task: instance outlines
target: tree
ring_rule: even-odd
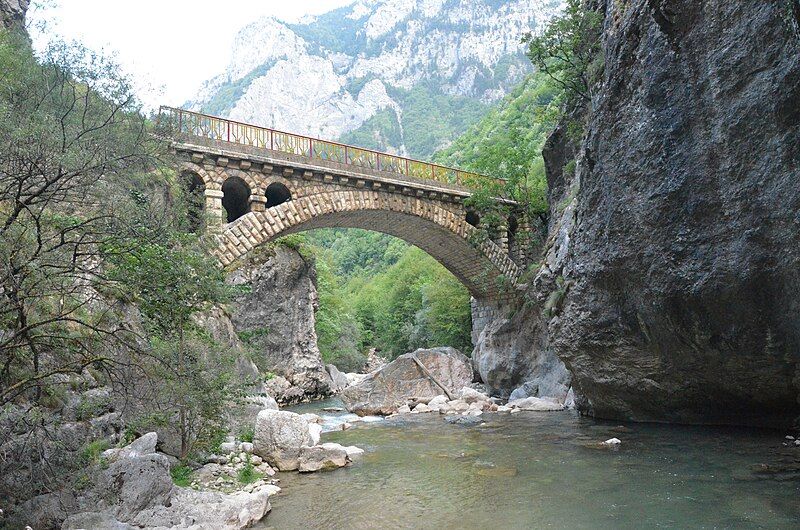
[[[116,211],[124,206],[114,201],[119,181],[134,173],[152,170],[162,148],[152,141],[127,79],[119,74],[115,65],[72,44],[51,47],[40,61],[36,61],[24,36],[0,32],[0,197],[0,405],[32,391],[36,397],[63,374],[79,373],[87,367],[111,371],[115,363],[109,352],[115,342],[129,342],[134,338],[113,317],[112,309],[100,293],[107,282],[99,256],[100,246],[118,239],[126,230],[127,220]]]
[[[593,82],[601,70],[600,37],[602,21],[602,14],[586,6],[586,0],[567,0],[564,13],[552,19],[541,34],[526,34],[522,41],[528,45],[528,56],[535,66],[563,90],[568,101],[574,106],[584,106],[590,101]]]
[[[234,362],[234,355],[215,343],[195,321],[196,315],[226,301],[228,292],[222,270],[213,262],[213,258],[199,246],[196,237],[176,231],[168,232],[165,237],[154,238],[147,227],[143,226],[140,232],[127,242],[124,249],[108,248],[109,278],[116,282],[141,312],[151,347],[150,352],[154,362],[146,364],[146,373],[155,384],[155,397],[149,407],[177,431],[180,438],[180,457],[185,458],[196,449],[197,441],[210,441],[221,427],[224,408],[234,396],[236,386],[230,376]]]

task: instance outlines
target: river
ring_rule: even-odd
[[[362,447],[367,453],[352,466],[331,472],[312,474],[280,473],[282,493],[272,498],[272,512],[256,527],[262,529],[361,529],[384,528],[489,529],[546,528],[800,528],[800,448],[784,447],[783,433],[762,430],[600,422],[568,411],[555,413],[483,414],[484,425],[468,427],[446,423],[440,414],[407,415],[376,422],[354,424],[352,430],[325,432],[323,440]],[[293,409],[299,412],[313,411],[324,415],[329,429],[342,421],[342,415],[320,412],[321,408],[338,404],[330,400]],[[615,450],[597,443],[615,436],[623,441]]]

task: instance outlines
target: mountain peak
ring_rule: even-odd
[[[224,73],[207,82],[190,104],[195,109],[301,133],[334,139],[351,135],[352,139],[378,147],[423,156],[451,141],[481,114],[486,105],[503,97],[531,68],[519,39],[525,32],[534,30],[562,7],[558,0],[358,0],[352,4],[293,24],[272,18],[259,19],[243,28],[235,39],[230,62]],[[407,146],[408,122],[437,114],[424,107],[435,100],[450,113],[444,118],[450,123],[420,151]],[[431,130],[441,129],[441,124],[431,123]]]

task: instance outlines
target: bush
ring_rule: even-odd
[[[245,484],[250,484],[259,480],[264,476],[260,473],[256,472],[254,467],[251,461],[250,455],[247,455],[246,460],[243,467],[239,471],[237,477],[240,483]]]
[[[238,438],[243,442],[253,443],[254,438],[254,428],[250,427],[244,427],[240,432]]]
[[[171,469],[170,473],[174,484],[181,487],[188,487],[191,482],[192,469],[188,466],[182,463]]]
[[[105,439],[100,439],[91,442],[85,445],[82,451],[82,457],[85,463],[90,464],[97,464],[101,462],[102,456],[101,458],[102,453],[110,447],[110,442]]]

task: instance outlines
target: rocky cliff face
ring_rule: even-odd
[[[29,4],[29,0],[0,0],[0,20],[3,28],[24,28],[25,16]]]
[[[549,342],[573,374],[581,411],[600,417],[655,421],[788,425],[800,416],[800,103],[800,10],[794,1],[743,2],[672,0],[603,1],[605,72],[590,109],[586,139],[579,147],[576,175],[564,175],[562,169],[571,156],[569,144],[558,130],[545,152],[554,206],[545,263],[534,288],[558,294],[548,324]]]
[[[477,117],[484,104],[498,100],[532,67],[522,53],[521,36],[547,20],[562,4],[557,0],[534,2],[527,0],[359,0],[350,5],[294,25],[266,17],[247,26],[237,35],[227,71],[206,83],[191,103],[192,107],[245,121],[333,140],[359,128],[362,134],[350,139],[364,143],[380,143],[385,148],[429,154],[447,140],[463,132],[471,119]],[[452,131],[443,131],[431,143],[407,137],[444,127],[439,118],[451,121]],[[438,107],[449,107],[440,117],[422,107],[435,98]],[[427,129],[416,122],[428,123]]]
[[[242,345],[252,351],[254,360],[266,382],[267,391],[279,401],[284,403],[323,397],[331,393],[331,379],[323,364],[317,342],[314,313],[318,303],[315,281],[315,268],[294,249],[279,245],[260,249],[229,274],[229,282],[241,288],[241,293],[229,304],[231,323]]]

